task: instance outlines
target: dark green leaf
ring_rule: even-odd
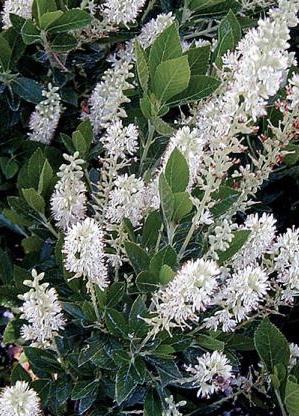
[[[132,242],[126,242],[125,245],[126,252],[132,266],[137,274],[142,271],[148,269],[150,261],[150,259],[146,251],[136,244]]]
[[[32,79],[24,77],[19,77],[13,81],[12,86],[13,89],[16,94],[26,101],[36,104],[43,100],[42,89],[42,87],[37,82]]]
[[[184,192],[188,186],[189,180],[189,169],[188,164],[185,158],[181,152],[176,148],[175,148],[168,159],[167,164],[165,170],[165,177],[173,193],[174,192]]]
[[[138,77],[141,87],[145,93],[146,93],[148,89],[149,75],[149,68],[148,66],[146,54],[144,50],[138,41],[136,41],[135,44],[135,49],[136,65]]]
[[[283,364],[287,366],[289,362],[290,355],[290,351],[288,343],[284,335],[280,332],[278,328],[271,323],[267,317],[261,322],[256,331],[254,335],[254,341],[255,347],[260,357],[265,364],[269,372],[273,372],[274,367],[278,364]]]
[[[48,26],[48,32],[53,33],[61,33],[68,32],[72,30],[76,30],[85,27],[91,23],[91,17],[86,11],[79,9],[74,8],[63,13],[64,14]]]

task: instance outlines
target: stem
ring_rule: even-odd
[[[100,315],[97,303],[96,295],[95,291],[94,286],[91,282],[88,282],[87,285],[88,290],[89,290],[92,302],[96,316],[98,321],[100,320]]]
[[[207,201],[210,196],[211,192],[211,187],[206,190],[200,206],[196,214],[195,215],[192,225],[189,230],[184,242],[179,252],[178,257],[180,260],[184,255],[187,247],[190,242],[195,231],[197,226],[196,222],[198,222],[196,220],[200,218],[204,210],[206,201]]]
[[[148,124],[148,135],[143,151],[140,162],[140,167],[139,171],[141,175],[142,172],[144,163],[146,159],[149,149],[153,142],[153,138],[155,130],[154,126],[149,121]]]
[[[42,224],[52,233],[54,237],[58,239],[59,235],[51,224],[43,214],[41,214]]]
[[[274,389],[275,393],[279,406],[279,407],[281,411],[282,416],[288,416],[288,414],[285,409],[284,406],[280,393],[278,389]]]

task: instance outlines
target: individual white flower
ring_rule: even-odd
[[[273,216],[274,215],[263,213],[261,217],[256,214],[248,215],[245,221],[243,229],[250,231],[248,239],[232,260],[232,265],[234,269],[238,269],[243,268],[251,264],[255,264],[257,260],[271,248],[276,234],[276,221]]]
[[[204,326],[215,331],[221,325],[223,332],[232,331],[237,324],[247,319],[253,312],[258,310],[261,304],[265,299],[267,292],[270,288],[268,275],[259,267],[255,267],[247,266],[244,270],[240,270],[229,278],[227,278],[223,286],[219,288],[219,292],[215,296],[213,301],[215,306],[222,308],[216,311],[213,316],[209,317],[204,320]]]
[[[145,4],[146,0],[106,0],[103,5],[102,12],[105,19],[111,24],[120,25],[120,24],[127,25],[130,23],[134,23],[139,13]]]
[[[224,391],[228,388],[233,377],[232,368],[226,355],[221,352],[215,351],[212,353],[208,352],[197,358],[197,364],[187,366],[186,369],[191,375],[190,380],[196,388],[198,388],[197,396],[200,397],[207,398],[216,392],[220,391]]]
[[[148,22],[142,27],[141,32],[137,38],[138,40],[145,49],[152,45],[156,38],[168,27],[175,21],[175,17],[170,13],[166,14],[159,14],[156,18],[152,19]]]
[[[286,21],[289,27],[296,27],[299,21],[297,15],[297,14],[299,7],[299,1],[297,0],[279,0],[278,5],[278,7],[271,10],[270,11],[270,15],[274,18],[279,18],[282,16]]]
[[[28,136],[30,140],[40,142],[46,144],[50,144],[53,137],[56,129],[59,122],[62,111],[61,99],[57,91],[60,89],[49,84],[48,89],[43,91],[43,96],[46,98],[38,104],[35,109],[31,116],[30,120],[29,125],[31,132]]]
[[[181,401],[177,403],[176,404],[172,395],[164,399],[167,405],[167,409],[163,411],[162,416],[183,416],[181,412],[179,410],[180,407],[184,407],[187,403],[186,401]]]
[[[14,386],[6,387],[1,391],[0,396],[0,416],[41,416],[42,414],[40,406],[40,400],[37,394],[34,390],[30,388],[27,382],[23,381],[17,381]]]
[[[295,366],[297,365],[299,358],[299,347],[298,345],[294,343],[290,343],[289,345],[290,351],[290,355],[289,368],[291,369]]]
[[[84,160],[79,159],[79,152],[75,152],[73,156],[70,156],[66,154],[63,155],[68,164],[62,164],[59,170],[61,171],[56,175],[60,178],[55,187],[55,189],[51,198],[51,211],[57,226],[65,231],[70,226],[85,218],[87,206],[87,196],[86,198],[87,189],[83,179],[84,174],[82,168],[82,164],[85,164]]]
[[[115,66],[106,70],[100,82],[95,87],[89,100],[90,114],[85,116],[91,120],[95,135],[98,135],[102,129],[106,128],[114,121],[127,116],[125,111],[122,105],[131,101],[125,94],[124,91],[133,87],[128,80],[133,77],[131,70],[133,66],[130,62],[118,61]]]
[[[100,140],[103,144],[103,146],[107,152],[109,156],[117,158],[125,158],[129,155],[132,156],[137,151],[138,147],[138,131],[137,127],[133,124],[129,124],[128,126],[123,126],[122,120],[116,120],[109,125],[107,129],[106,133]]]
[[[127,174],[119,176],[114,182],[115,188],[111,191],[105,213],[106,221],[113,223],[120,224],[123,219],[127,218],[132,222],[133,226],[138,226],[143,218],[144,211],[146,207],[146,190],[145,185],[142,179],[136,178],[134,174],[129,176]]]
[[[27,19],[31,19],[32,15],[32,8],[33,0],[5,0],[3,7],[2,16],[3,25],[4,29],[8,29],[12,26],[10,18],[10,14],[14,14],[19,16],[27,20]]]
[[[191,323],[199,320],[199,312],[205,310],[212,300],[212,296],[217,286],[217,278],[219,271],[216,262],[199,259],[195,261],[191,260],[184,264],[181,269],[173,279],[166,287],[162,287],[153,297],[152,301],[154,306],[153,313],[155,316],[145,320],[153,327],[152,331],[154,335],[164,329],[170,333],[171,328],[178,327],[183,328],[190,328]]]
[[[86,218],[85,220],[76,224],[69,228],[66,234],[63,250],[62,251],[65,255],[65,269],[72,273],[75,273],[74,278],[87,278],[88,282],[96,284],[102,291],[108,286],[107,275],[107,270],[104,258],[104,252],[103,233],[96,222],[90,218]]]
[[[29,323],[23,325],[21,329],[21,335],[24,340],[30,341],[32,346],[37,346],[41,348],[46,348],[51,347],[55,337],[60,330],[64,329],[65,323],[62,312],[62,308],[59,302],[57,293],[54,288],[49,288],[49,283],[41,283],[44,277],[44,273],[38,274],[36,270],[33,268],[32,273],[33,280],[25,280],[23,285],[30,287],[29,291],[18,297],[24,302],[20,310],[22,313],[20,317]]]

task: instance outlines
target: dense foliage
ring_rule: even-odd
[[[108,415],[183,416],[237,414],[299,416],[299,337],[297,333],[299,281],[298,177],[299,81],[296,58],[299,0],[105,0],[5,0],[2,6],[2,29],[0,35],[0,187],[1,197],[0,294],[2,339],[0,365],[0,416],[77,415],[100,416]]]

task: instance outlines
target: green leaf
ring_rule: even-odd
[[[182,104],[194,101],[197,101],[206,97],[213,93],[220,85],[220,81],[214,77],[202,75],[192,75],[187,89],[180,94],[174,97],[171,101],[171,105],[178,103]]]
[[[141,87],[145,93],[146,93],[148,89],[149,75],[149,68],[148,66],[146,54],[144,50],[138,41],[136,41],[134,47],[135,54],[136,60],[136,66],[138,77]]]
[[[177,259],[177,255],[174,249],[170,246],[166,246],[153,256],[150,262],[149,270],[153,273],[159,274],[161,269],[163,265],[167,265],[171,267],[175,267],[176,265]]]
[[[164,264],[161,268],[159,274],[159,281],[162,285],[166,285],[167,284],[173,279],[176,274],[172,269],[171,267],[166,264]]]
[[[230,349],[240,351],[251,351],[255,349],[254,346],[254,341],[252,337],[247,336],[238,334],[234,334],[234,335],[229,336],[228,340],[226,340],[226,344],[228,349]]]
[[[24,24],[21,30],[21,34],[23,41],[26,45],[30,45],[34,43],[42,41],[41,40],[41,35],[40,30],[36,27],[32,21],[28,20],[24,23]]]
[[[135,360],[135,366],[131,361],[127,363],[119,369],[116,376],[115,387],[115,399],[118,405],[121,405],[124,401],[128,399],[129,397],[134,391],[138,384],[143,382],[142,378],[143,374],[143,363]]]
[[[63,13],[64,14],[48,26],[48,32],[53,33],[61,33],[68,32],[72,30],[76,30],[84,27],[90,24],[92,19],[90,15],[85,11],[78,8],[74,8]]]
[[[187,215],[192,211],[193,205],[188,192],[179,192],[174,194],[174,213],[173,218],[175,222],[179,222]]]
[[[63,13],[61,10],[55,10],[57,11],[48,12],[42,15],[40,19],[39,20],[39,27],[44,30],[45,30],[60,17],[64,14]]]
[[[196,335],[196,342],[197,344],[205,349],[211,350],[214,351],[223,351],[225,346],[224,342],[221,341],[211,336],[205,335],[206,334]]]
[[[150,261],[150,259],[146,251],[136,244],[132,242],[125,242],[125,249],[128,257],[132,266],[137,274],[142,271],[148,269]]]
[[[167,223],[170,223],[172,219],[174,211],[174,195],[163,173],[161,173],[159,179],[159,191],[161,207],[163,214],[164,217]]]
[[[17,364],[13,369],[11,375],[10,380],[13,385],[14,383],[15,385],[16,381],[24,381],[28,383],[29,383],[31,382],[31,378],[28,372],[23,368],[21,364]]]
[[[42,196],[38,194],[38,193],[35,189],[31,188],[29,189],[22,189],[22,193],[28,205],[36,211],[44,214],[45,210],[45,202]]]
[[[20,171],[20,177],[18,181],[20,186],[27,188],[32,187],[38,190],[41,175],[45,165],[46,159],[41,149],[39,147],[31,156],[26,167],[25,172]],[[44,169],[48,172],[48,167]],[[27,179],[24,183],[22,179]]]
[[[226,251],[217,253],[219,258],[219,263],[223,264],[225,262],[229,260],[241,249],[248,239],[251,232],[250,230],[238,230],[234,232],[233,231],[234,236],[232,242],[231,242],[229,247]]]
[[[105,318],[106,326],[110,333],[118,337],[124,338],[124,339],[128,338],[128,324],[123,314],[116,310],[109,308],[111,309],[107,309]]]
[[[138,288],[140,292],[149,293],[155,292],[159,287],[159,276],[149,271],[143,271],[137,276],[136,281],[137,288]]]
[[[19,77],[13,81],[12,86],[13,89],[16,94],[26,101],[36,104],[37,104],[43,100],[44,98],[42,94],[43,89],[42,88],[40,84],[39,84],[34,80],[29,78],[23,77]]]
[[[209,67],[210,51],[210,46],[208,45],[209,46],[197,47],[191,47],[186,53],[188,60],[191,73],[191,77],[193,75],[205,75],[207,72]]]
[[[72,135],[72,141],[75,148],[79,153],[81,158],[84,158],[87,152],[87,147],[83,136],[81,132],[79,131],[75,131]]]
[[[181,43],[179,35],[178,30],[175,23],[174,23],[163,31],[157,38],[153,44],[150,50],[149,59],[150,72],[153,77],[159,64],[165,61],[180,57],[182,54],[182,50]]]
[[[142,296],[138,296],[135,300],[131,308],[130,314],[129,317],[129,323],[130,333],[134,332],[136,336],[141,337],[146,335],[148,330],[147,324],[145,322],[142,318],[146,317],[148,313],[148,310]]]
[[[154,248],[157,242],[162,225],[162,222],[159,211],[154,211],[149,213],[145,221],[143,228],[142,241],[142,245],[148,248]]]
[[[97,391],[98,387],[98,382],[96,381],[87,382],[85,381],[78,381],[80,382],[76,383],[72,391],[71,395],[71,399],[74,400],[78,400],[84,398],[94,391]]]
[[[273,372],[275,366],[279,364],[288,365],[290,356],[290,351],[289,347],[288,342],[284,336],[279,330],[276,326],[271,323],[267,317],[260,324],[255,332],[254,337],[254,341],[255,347],[260,357],[265,364],[269,372]]]
[[[45,373],[50,374],[55,373],[59,373],[63,371],[60,364],[57,360],[54,352],[33,347],[24,347],[25,354],[29,361],[32,368],[33,372],[40,373]]]
[[[10,66],[11,57],[12,55],[12,51],[10,46],[8,42],[3,36],[4,35],[0,35],[0,63],[1,69],[0,67],[1,72],[4,72],[8,70]]]
[[[89,120],[86,121],[84,121],[78,126],[77,131],[75,131],[72,135],[72,140],[75,150],[79,151],[80,155],[84,160],[88,155],[93,138],[93,134],[91,124]]]
[[[37,252],[40,250],[43,243],[43,239],[39,238],[41,237],[35,236],[33,235],[22,240],[21,244],[26,254]]]
[[[56,35],[52,42],[51,43],[51,50],[54,52],[63,53],[71,51],[71,50],[76,48],[77,44],[77,39],[72,35],[67,33],[63,33],[63,34]]]
[[[8,284],[11,282],[12,278],[13,268],[12,261],[8,253],[9,252],[6,252],[0,248],[0,278],[3,283],[7,283]]]
[[[162,416],[162,405],[158,394],[154,390],[150,390],[147,394],[145,398],[144,409],[144,416]]]
[[[295,383],[290,377],[286,384],[285,397],[285,403],[289,416],[299,416],[299,384]]]
[[[218,43],[213,55],[213,58],[217,66],[222,67],[222,57],[226,52],[235,48],[241,38],[241,27],[234,13],[230,10],[228,14],[224,18],[219,26],[218,33]]]
[[[33,16],[36,16],[39,22],[43,15],[49,12],[52,12],[57,10],[57,8],[55,0],[34,0],[33,5]]]
[[[109,308],[116,306],[121,300],[124,296],[126,287],[124,283],[122,282],[113,282],[112,285],[107,288],[106,293],[107,302],[106,305]]]
[[[190,0],[188,6],[191,10],[193,10],[200,11],[219,4],[223,3],[226,0]]]
[[[40,176],[38,186],[38,193],[40,194],[44,194],[47,192],[48,188],[52,182],[53,176],[53,170],[50,164],[46,158]]]
[[[4,344],[6,345],[15,343],[18,337],[17,330],[16,332],[15,320],[10,320],[12,321],[9,321],[4,330],[2,339]]]
[[[185,158],[181,152],[176,148],[175,148],[168,159],[167,164],[165,170],[165,177],[173,193],[174,192],[184,192],[189,184],[189,169],[188,164]]]
[[[158,99],[163,103],[167,102],[173,97],[185,90],[188,86],[190,78],[190,70],[187,56],[183,56],[181,57],[162,62],[163,63],[159,64],[156,70],[153,81],[153,91]]]
[[[170,126],[171,125],[165,122],[165,121],[158,117],[154,117],[153,119],[152,117],[152,123],[159,134],[163,136],[167,136],[169,137],[173,135],[175,131],[175,129]]]
[[[0,166],[2,171],[4,175],[7,179],[11,179],[14,175],[15,176],[19,169],[19,166],[17,162],[12,158],[4,157],[0,157]]]

